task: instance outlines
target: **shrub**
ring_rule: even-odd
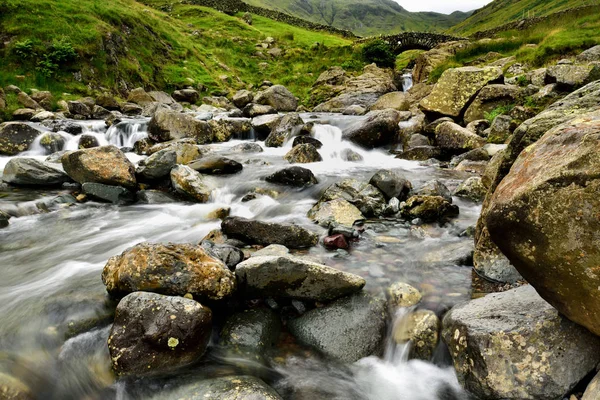
[[[395,66],[396,57],[392,51],[391,45],[382,40],[375,40],[368,43],[363,46],[362,53],[363,59],[368,63],[374,63],[380,67],[390,68],[394,68]]]
[[[33,40],[27,39],[26,40],[19,42],[15,43],[15,45],[13,49],[13,51],[16,55],[22,59],[27,59],[33,57],[35,52],[34,51],[34,45],[32,41]]]
[[[37,69],[43,76],[48,77],[55,75],[58,70],[63,66],[76,59],[77,54],[71,43],[64,38],[57,40],[55,40],[50,47],[48,53],[44,54],[42,60],[39,61],[37,65]]]
[[[341,66],[344,70],[349,71],[358,71],[362,70],[364,66],[363,62],[362,62],[358,60],[352,59],[344,62]]]

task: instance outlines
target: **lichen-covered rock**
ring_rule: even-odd
[[[343,199],[357,207],[364,216],[369,217],[380,216],[386,208],[387,203],[383,194],[376,188],[373,185],[353,179],[345,179],[328,187],[322,195],[319,201],[321,203],[337,199]]]
[[[398,344],[410,343],[409,357],[412,359],[419,359],[427,361],[431,360],[438,345],[439,341],[441,324],[439,319],[433,311],[427,310],[417,310],[406,315],[395,324],[393,331],[393,339]]]
[[[42,161],[32,158],[24,158],[19,157],[11,159],[5,166],[2,177],[3,181],[14,185],[37,186],[59,186],[66,182],[70,181],[70,178],[62,171]]]
[[[482,277],[493,282],[508,283],[513,284],[524,279],[521,275],[491,239],[487,228],[481,231],[476,237],[476,244],[473,257],[474,270]]]
[[[155,113],[148,125],[148,136],[153,140],[157,142],[163,142],[185,138],[191,138],[195,139],[197,143],[202,144],[213,142],[214,136],[212,128],[206,121],[196,120],[192,115],[161,109]]]
[[[597,80],[600,79],[600,65],[591,64],[587,65],[561,65],[559,64],[548,68],[547,73],[550,82],[559,84],[558,86],[567,90],[580,87]]]
[[[274,113],[270,114],[262,115],[254,117],[251,122],[253,128],[259,138],[266,138],[271,132],[275,127],[277,127],[284,116]]]
[[[597,191],[600,187],[598,176],[600,162],[596,156],[600,150],[600,111],[580,116],[550,130],[537,142],[521,154],[512,166],[510,172],[497,187],[490,201],[490,208],[485,217],[485,222],[491,238],[528,282],[536,288],[542,297],[573,321],[583,325],[595,333],[600,334],[600,278],[596,272],[597,263],[595,258],[600,229],[596,210],[600,207]]]
[[[448,188],[439,180],[434,179],[426,182],[417,190],[413,193],[416,195],[425,196],[438,196],[443,198],[450,203],[453,203],[452,194]]]
[[[286,112],[295,111],[298,107],[298,101],[296,98],[288,89],[281,85],[274,85],[263,91],[258,93],[254,99],[256,103],[263,105],[268,105],[281,112]]]
[[[403,218],[410,220],[418,218],[425,222],[429,222],[442,221],[449,218],[453,218],[458,216],[459,212],[458,206],[452,204],[442,197],[436,196],[419,196],[411,196],[406,202],[401,204],[401,214]]]
[[[105,265],[102,275],[102,280],[109,293],[117,295],[125,294],[137,291],[146,291],[169,295],[176,295],[183,296],[189,293],[197,297],[218,300],[231,296],[235,290],[236,286],[235,277],[222,261],[210,255],[200,246],[188,244],[161,244],[141,243],[112,258]]]
[[[298,113],[290,113],[277,120],[272,126],[269,134],[265,141],[265,147],[281,147],[293,136],[298,133],[304,123]]]
[[[435,132],[435,139],[438,147],[444,152],[450,154],[460,154],[474,149],[483,147],[486,144],[486,140],[459,125],[452,122],[443,122],[436,127]]]
[[[519,87],[515,85],[492,84],[484,87],[477,95],[474,101],[470,104],[465,113],[464,119],[465,123],[470,123],[477,120],[485,119],[487,114],[492,112],[496,108],[513,104],[519,95],[520,91]]]
[[[397,158],[413,161],[425,161],[431,159],[435,159],[439,158],[442,154],[441,150],[438,147],[426,145],[428,146],[419,146],[413,147],[405,151],[397,156]]]
[[[136,172],[137,174],[145,179],[150,180],[162,179],[169,176],[171,170],[177,163],[177,153],[174,149],[166,148],[153,154],[145,160],[142,165],[139,166]]]
[[[365,280],[359,276],[341,271],[330,267],[290,256],[263,256],[259,257],[253,257],[239,264],[236,269],[236,275],[241,294],[248,298],[256,298],[279,297],[318,301],[330,301],[359,291],[365,286]]]
[[[70,177],[77,182],[82,184],[88,182],[131,188],[136,186],[135,170],[133,165],[127,158],[124,153],[113,145],[68,152],[61,159],[63,168]]]
[[[422,297],[421,293],[417,289],[412,286],[402,282],[396,282],[386,289],[386,295],[387,299],[390,307],[411,307],[417,305],[421,301]]]
[[[317,149],[314,145],[310,144],[302,144],[292,148],[283,158],[292,164],[296,164],[300,163],[304,164],[308,163],[319,162],[323,160]]]
[[[33,393],[30,388],[18,379],[4,373],[0,373],[0,397],[4,400],[34,400],[35,398]]]
[[[254,99],[253,93],[247,90],[238,90],[234,95],[232,99],[233,104],[237,107],[241,109],[245,107],[247,104],[251,103]]]
[[[23,122],[8,122],[0,124],[0,154],[7,155],[16,155],[24,151],[28,150],[30,146],[35,140],[43,132],[33,126]]]
[[[249,118],[254,118],[271,114],[276,114],[278,113],[276,109],[269,105],[262,105],[253,103],[249,103],[244,107],[242,111],[244,117]]]
[[[353,226],[355,221],[365,219],[359,209],[344,199],[339,198],[329,201],[317,203],[308,213],[308,217],[320,225],[326,228],[333,224],[338,225]]]
[[[314,246],[318,243],[318,236],[315,234],[297,225],[288,225],[251,220],[237,217],[225,218],[221,225],[222,232],[229,237],[236,238],[247,243],[264,245],[279,244],[291,248],[308,248]]]
[[[412,184],[404,177],[395,171],[387,170],[380,170],[373,175],[369,182],[372,185],[381,191],[386,197],[386,199],[396,198],[401,201],[405,200],[412,189]]]
[[[151,156],[157,152],[165,149],[174,150],[177,155],[177,164],[185,165],[201,157],[204,153],[198,145],[196,145],[194,139],[182,139],[175,141],[160,143],[152,146],[147,150],[147,154]]]
[[[487,133],[488,142],[490,143],[501,144],[506,142],[509,137],[511,133],[512,117],[505,115],[498,115],[493,121]]]
[[[175,101],[182,102],[186,102],[192,104],[194,104],[198,102],[200,98],[200,94],[194,89],[182,89],[174,91],[172,96]]]
[[[451,68],[444,72],[430,94],[420,102],[420,106],[424,111],[437,114],[454,117],[460,116],[465,107],[482,88],[488,84],[498,80],[502,77],[502,69],[498,67],[486,67],[480,68],[474,67]]]
[[[311,310],[300,317],[288,322],[288,329],[300,343],[313,348],[321,352],[325,355],[340,362],[351,363],[368,356],[381,354],[383,342],[385,335],[387,314],[385,300],[362,292],[354,295],[342,298],[324,307]]]
[[[600,61],[600,45],[597,45],[586,50],[581,53],[576,57],[576,61],[581,63],[590,62]]]
[[[135,200],[135,195],[129,190],[123,187],[107,185],[96,183],[87,182],[82,185],[82,190],[89,198],[103,202],[107,202],[115,204],[122,205],[133,203]]]
[[[398,111],[408,111],[410,107],[410,103],[407,94],[403,92],[392,92],[384,95],[380,97],[377,101],[371,108],[371,110],[377,110],[394,109]]]
[[[394,142],[397,138],[399,130],[399,122],[404,119],[408,119],[403,114],[395,110],[382,110],[380,111],[373,111],[368,113],[365,118],[358,121],[343,131],[343,137],[348,140],[367,148],[372,148],[386,145]]]
[[[115,320],[108,339],[108,344],[113,370],[120,376],[134,375],[138,376],[159,374],[188,365],[196,361],[204,354],[210,339],[212,328],[212,313],[210,309],[193,300],[181,297],[170,297],[153,293],[135,292],[122,299],[116,309]]]
[[[210,156],[203,157],[188,164],[187,166],[202,174],[217,175],[225,175],[238,173],[243,170],[243,165],[236,161],[222,156],[214,155],[208,155]]]
[[[493,294],[455,307],[444,318],[442,335],[451,353],[459,379],[467,390],[482,399],[524,399],[547,400],[560,399],[567,395],[576,384],[595,368],[600,359],[600,339],[562,316],[539,296],[531,286],[524,287],[497,294]]]
[[[487,193],[487,188],[483,185],[480,177],[471,177],[460,184],[454,193],[455,196],[460,197],[466,198],[473,201],[483,201]]]
[[[186,400],[270,400],[282,400],[275,390],[270,387],[260,379],[252,376],[232,376],[230,377],[222,377],[202,380],[180,386],[168,393],[169,399]],[[150,398],[153,400],[164,400],[163,394]]]
[[[209,121],[209,125],[211,126],[213,134],[213,140],[216,142],[224,142],[228,141],[233,137],[240,138],[249,137],[252,128],[251,124],[251,120],[247,118],[224,118],[216,120],[214,119]]]
[[[177,165],[171,170],[170,174],[171,182],[175,191],[180,194],[191,200],[202,203],[208,202],[214,187],[213,182],[193,169],[188,166],[181,165]]]
[[[219,341],[220,345],[230,348],[237,352],[247,353],[260,355],[267,349],[272,346],[277,342],[281,329],[281,322],[279,316],[271,310],[266,308],[256,308],[237,313],[229,317],[222,328]]]
[[[280,170],[264,178],[267,182],[285,185],[295,187],[302,187],[309,186],[319,183],[311,170],[297,166],[293,166]]]

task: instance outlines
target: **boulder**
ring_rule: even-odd
[[[185,138],[194,138],[198,144],[203,144],[213,142],[213,132],[211,126],[205,121],[196,120],[192,115],[188,114],[179,113],[162,109],[156,112],[150,121],[148,127],[148,134],[151,139],[157,142],[163,142]]]
[[[313,348],[336,361],[347,363],[353,363],[364,357],[381,354],[383,342],[385,335],[387,314],[385,300],[363,292],[343,298],[323,307],[311,310],[300,317],[288,322],[288,328],[290,332],[300,343]]]
[[[403,92],[393,92],[382,95],[377,101],[370,109],[373,110],[380,110],[393,109],[399,111],[409,111],[410,105],[409,99],[407,94]]]
[[[341,159],[348,162],[360,162],[364,160],[363,156],[352,149],[346,148],[341,151],[340,156]]]
[[[157,180],[169,176],[171,170],[177,163],[177,153],[174,149],[166,148],[153,154],[144,161],[143,164],[138,167],[136,173],[145,180]]]
[[[592,64],[587,65],[556,65],[548,68],[547,72],[547,76],[550,83],[556,83],[561,89],[570,90],[580,87],[597,80],[600,79],[600,65]]]
[[[202,380],[177,387],[167,394],[169,399],[190,400],[198,400],[202,399],[219,400],[282,400],[275,390],[270,387],[260,379],[252,376],[230,376]],[[161,393],[155,397],[150,400],[162,400],[166,397]]]
[[[221,225],[222,232],[229,237],[235,238],[251,244],[258,244],[265,245],[278,244],[297,249],[308,248],[316,245],[319,240],[317,235],[301,227],[294,225],[287,225],[250,220],[243,218],[235,217],[225,218]]]
[[[265,147],[282,147],[290,138],[298,133],[304,123],[298,113],[291,113],[282,117],[272,124],[269,134],[265,141]]]
[[[412,189],[412,184],[404,177],[395,171],[387,170],[379,170],[371,179],[369,183],[382,192],[388,201],[392,198],[396,198],[401,201],[405,200],[408,196]]]
[[[267,182],[285,185],[295,187],[302,187],[309,186],[319,183],[311,170],[302,167],[294,166],[295,167],[290,167],[280,170],[265,178]]]
[[[483,201],[487,193],[487,189],[482,183],[482,179],[479,177],[471,177],[460,184],[454,193],[455,196],[465,198],[474,201],[478,202]]]
[[[8,227],[11,216],[3,211],[0,210],[0,228],[4,228]]]
[[[456,52],[470,45],[470,41],[454,41],[443,43],[426,52],[419,54],[415,60],[415,66],[413,70],[413,80],[415,85],[427,81],[431,72],[454,56]]]
[[[288,112],[295,111],[298,107],[298,101],[294,95],[282,85],[274,85],[261,92],[258,92],[254,100],[258,104],[271,106],[276,110],[280,112]]]
[[[520,89],[518,86],[514,85],[493,84],[484,87],[477,95],[473,101],[468,107],[464,116],[464,120],[467,124],[477,120],[485,119],[488,114],[498,107],[514,104],[520,93]]]
[[[512,117],[505,115],[498,115],[493,121],[487,133],[488,143],[500,144],[505,143],[511,134],[512,130]]]
[[[136,197],[138,202],[144,204],[168,204],[177,202],[177,199],[170,195],[166,193],[156,190],[142,190],[137,192]]]
[[[121,110],[124,115],[133,116],[138,116],[144,114],[145,108],[137,104],[128,102],[121,105]],[[165,110],[168,108],[164,107],[160,107],[154,106],[158,103],[150,103],[145,107],[150,107],[152,111],[150,112],[146,112],[144,116],[149,116],[154,114],[158,109]]]
[[[89,149],[99,147],[100,145],[98,138],[93,135],[85,134],[80,136],[79,135],[78,145],[78,149]]]
[[[384,195],[376,188],[373,185],[353,179],[345,179],[328,187],[322,195],[319,201],[321,203],[337,199],[343,199],[356,206],[365,217],[373,217],[380,216],[383,212],[387,205]]]
[[[502,78],[502,69],[499,67],[464,67],[448,69],[444,72],[430,94],[420,102],[420,107],[425,111],[429,113],[454,117],[459,117],[464,109],[483,87]]]
[[[190,163],[187,166],[202,174],[217,175],[223,175],[234,174],[242,171],[243,167],[239,162],[222,156],[214,155],[210,155],[201,158]]]
[[[458,154],[482,147],[486,144],[486,140],[459,125],[452,122],[444,122],[436,127],[435,134],[435,139],[438,147],[444,152],[448,154]]]
[[[449,164],[449,167],[454,168],[456,167],[464,161],[489,161],[491,157],[488,152],[485,147],[475,149],[459,155],[452,158]]]
[[[420,302],[422,298],[422,294],[418,290],[412,286],[402,282],[396,282],[386,289],[386,295],[389,306],[393,308],[406,307],[411,307],[415,306]]]
[[[502,293],[494,294],[454,307],[444,318],[442,336],[450,350],[459,379],[464,387],[480,399],[562,399],[589,373],[593,371],[600,359],[600,339],[563,317],[551,306],[542,299],[530,285]]]
[[[32,158],[23,158],[19,157],[10,159],[3,169],[2,181],[15,185],[34,186],[60,186],[64,183],[70,181],[69,176],[62,171],[42,161]]]
[[[254,118],[271,114],[277,114],[278,112],[276,109],[269,105],[261,105],[253,103],[249,103],[244,107],[242,111],[244,117],[249,118]]]
[[[479,136],[484,136],[484,133],[491,125],[489,121],[485,119],[480,119],[482,120],[475,120],[470,122],[465,128],[469,130],[473,133]]]
[[[82,190],[89,198],[103,202],[106,202],[121,205],[129,204],[135,202],[135,195],[129,190],[120,186],[113,186],[96,183],[85,182],[82,186]]]
[[[392,333],[394,342],[398,344],[403,344],[410,342],[409,358],[430,361],[433,357],[439,343],[441,324],[440,320],[434,312],[429,310],[419,310],[409,313],[399,320],[395,325]]]
[[[585,63],[596,62],[600,61],[600,45],[598,45],[588,49],[581,53],[576,57],[576,61],[580,63]]]
[[[99,119],[103,120],[107,118],[112,115],[110,111],[100,106],[97,105],[96,104],[92,110],[92,118],[95,119]]]
[[[232,271],[234,271],[237,265],[244,260],[245,256],[243,251],[236,247],[228,244],[216,244],[209,240],[203,240],[199,245],[212,255],[226,264],[228,268]]]
[[[401,216],[407,220],[420,219],[425,222],[443,221],[449,218],[453,218],[458,216],[459,212],[458,206],[452,204],[442,197],[436,196],[425,196],[420,195],[410,197],[406,202],[401,204]]]
[[[266,138],[271,132],[279,123],[284,116],[275,113],[271,114],[262,115],[255,117],[251,120],[252,127],[259,138]]]
[[[214,188],[214,183],[207,178],[188,166],[181,165],[177,165],[170,171],[171,182],[175,191],[188,199],[196,202],[205,203],[209,201],[212,192]]]
[[[329,201],[317,203],[308,213],[308,217],[320,225],[327,228],[332,224],[337,225],[353,226],[356,220],[364,220],[365,218],[357,207],[345,200],[340,198]]]
[[[132,188],[136,186],[135,170],[133,165],[121,151],[113,145],[68,152],[61,158],[63,168],[70,177],[77,182],[82,184],[88,182],[98,183],[116,186],[122,186],[126,188]]]
[[[475,250],[473,256],[474,269],[478,275],[489,281],[496,282],[513,284],[524,279],[521,275],[491,239],[487,228],[481,231],[476,237],[475,242]]]
[[[210,309],[193,300],[181,297],[170,297],[153,293],[135,292],[122,299],[116,309],[115,320],[108,339],[108,345],[113,369],[118,376],[129,376],[156,375],[191,364],[199,359],[205,352],[209,342],[212,330],[212,313]]]
[[[302,144],[292,148],[283,158],[292,164],[305,163],[319,162],[323,160],[317,149],[314,145],[310,144]]]
[[[295,137],[293,142],[292,147],[294,147],[305,144],[309,144],[313,146],[317,149],[318,149],[322,148],[323,144],[317,139],[310,136],[299,136]]]
[[[142,88],[138,88],[131,90],[127,98],[127,102],[136,104],[142,106],[155,102],[154,98],[149,94]]]
[[[203,156],[203,150],[196,144],[194,139],[182,139],[180,140],[157,144],[152,146],[147,150],[147,154],[151,156],[157,152],[168,149],[169,150],[175,150],[177,157],[177,164],[185,165]]]
[[[423,184],[419,189],[415,191],[414,195],[425,196],[438,196],[444,198],[447,202],[452,203],[452,195],[450,191],[441,181],[437,180],[431,180]]]
[[[189,293],[198,298],[207,298],[213,300],[220,300],[231,296],[236,288],[235,278],[233,274],[222,261],[210,255],[200,246],[189,244],[161,244],[141,243],[126,250],[122,254],[109,259],[102,273],[102,280],[110,294],[121,295],[138,291],[147,291],[176,296],[183,296]]]
[[[232,137],[239,138],[249,137],[252,129],[250,119],[244,118],[222,118],[224,119],[210,120],[209,123],[212,129],[215,142],[225,142],[231,139]]]
[[[592,380],[587,387],[585,391],[581,400],[595,400],[600,398],[600,374],[598,374]],[[599,45],[599,49],[600,51],[600,47]]]
[[[366,117],[354,123],[343,132],[344,138],[364,147],[369,148],[379,147],[390,144],[398,139],[399,126],[398,125],[400,121],[408,119],[410,116],[399,112],[395,110],[383,110],[381,111],[372,111],[367,114]]]
[[[24,92],[19,92],[17,95],[17,102],[26,108],[35,110],[39,110],[43,109],[39,104],[28,95]]]
[[[278,315],[268,308],[256,308],[237,313],[229,317],[222,328],[219,340],[219,344],[237,352],[255,354],[261,355],[267,349],[275,344],[279,337],[281,329],[281,322]]]
[[[441,150],[437,147],[431,146],[418,146],[409,149],[398,155],[397,154],[397,158],[413,161],[425,161],[431,159],[435,159],[440,158],[442,154]]]
[[[68,110],[71,115],[75,116],[79,116],[84,118],[88,118],[92,116],[92,111],[87,105],[80,101],[69,101],[68,104]]]
[[[342,113],[344,115],[361,116],[367,113],[367,110],[363,107],[359,105],[350,105],[343,110]]]
[[[192,104],[197,103],[200,99],[200,95],[197,90],[191,89],[182,89],[174,91],[172,96],[175,101],[182,102],[186,102]]]
[[[15,121],[31,121],[33,118],[37,113],[37,111],[33,109],[27,108],[16,109],[12,114],[12,119]]]
[[[42,111],[36,113],[29,119],[33,122],[43,122],[41,121],[56,119],[56,115],[53,113],[49,111]]]
[[[23,122],[8,122],[0,124],[0,154],[12,156],[24,151],[28,150],[30,146],[35,140],[43,132],[33,126]]]
[[[596,263],[594,255],[600,232],[600,224],[595,211],[600,205],[597,194],[600,182],[597,178],[600,163],[595,155],[600,149],[600,111],[585,115],[573,116],[571,121],[550,129],[542,138],[518,157],[507,176],[499,184],[490,200],[490,206],[484,220],[491,238],[528,282],[536,288],[542,297],[569,318],[600,335],[600,294],[597,289],[600,285],[600,277],[595,273]]]
[[[232,99],[233,104],[237,107],[241,109],[243,109],[247,104],[251,103],[254,99],[253,93],[247,90],[238,90],[234,95]]]
[[[259,153],[264,152],[264,150],[260,145],[260,144],[252,142],[246,142],[233,146],[230,150],[230,151],[238,153]]]
[[[277,297],[316,301],[329,301],[360,291],[365,285],[364,279],[359,276],[299,258],[290,256],[261,256],[251,258],[239,264],[236,269],[236,275],[241,294],[248,298],[258,298]]]
[[[119,103],[115,97],[108,93],[106,93],[99,95],[96,99],[95,103],[99,106],[111,111],[119,111],[120,107]]]
[[[44,148],[47,154],[52,154],[62,150],[65,146],[67,140],[62,135],[54,132],[48,132],[43,134],[39,141],[40,146]]]

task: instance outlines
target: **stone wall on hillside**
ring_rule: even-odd
[[[325,25],[315,23],[280,12],[259,7],[249,5],[240,0],[187,0],[185,3],[214,8],[225,13],[231,15],[241,12],[247,12],[277,21],[301,28],[317,31],[321,31],[335,34],[350,38],[358,37],[352,32]]]

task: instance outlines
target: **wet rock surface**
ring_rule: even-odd
[[[82,184],[88,182],[110,185],[121,186],[128,188],[135,187],[136,183],[135,172],[134,166],[118,148],[114,146],[105,146],[96,148],[76,151],[66,153],[62,158],[62,165],[66,173],[75,181]]]
[[[37,186],[52,186],[61,185],[66,182],[70,182],[70,178],[61,170],[47,163],[31,158],[13,158],[5,165],[2,177],[3,181],[14,185]]]
[[[317,244],[318,240],[317,235],[299,226],[270,223],[246,219],[238,217],[232,217],[224,220],[220,227],[226,235],[236,238],[248,243],[254,243],[264,245],[279,244],[291,248],[308,248]]]

